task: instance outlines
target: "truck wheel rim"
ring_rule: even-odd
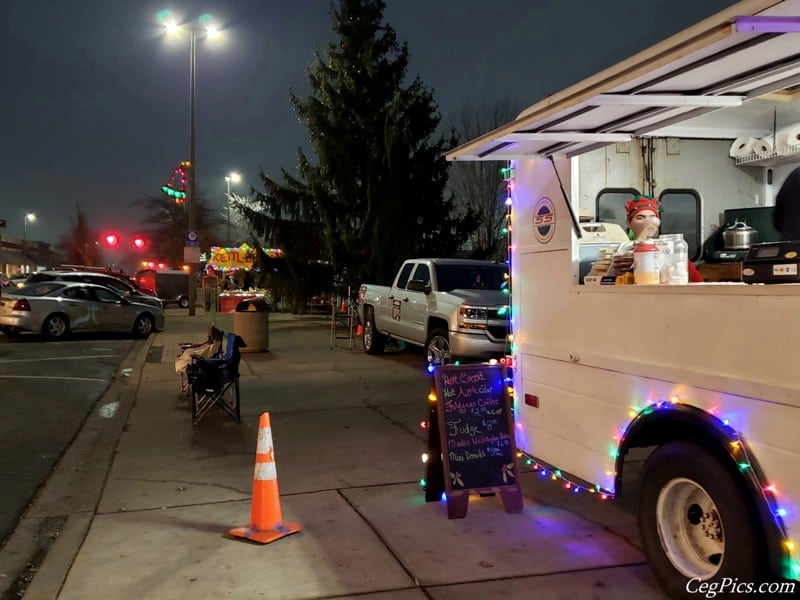
[[[431,364],[447,364],[450,360],[451,356],[450,351],[449,342],[446,338],[437,336],[431,339],[427,349],[427,362]]]
[[[708,579],[717,573],[722,563],[725,549],[725,541],[723,524],[716,506],[710,495],[698,483],[686,478],[677,478],[668,482],[659,493],[656,510],[656,517],[661,543],[670,562],[680,573],[689,578],[697,578]]]
[[[368,348],[372,346],[373,338],[373,329],[372,322],[368,321],[365,325],[363,335],[364,344]]]

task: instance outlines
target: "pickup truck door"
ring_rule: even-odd
[[[409,292],[406,288],[407,283],[410,279],[417,265],[412,262],[407,262],[403,266],[391,288],[389,290],[384,314],[382,315],[387,328],[393,335],[404,338],[408,338],[410,334],[408,308],[410,299]]]
[[[415,265],[413,262],[406,262],[402,266],[395,279],[392,285],[387,288],[385,292],[381,292],[376,298],[374,309],[375,321],[379,330],[391,334],[396,335],[399,333],[396,329],[397,321],[396,317],[399,313],[393,306],[394,300],[400,298],[406,283],[409,279]]]
[[[407,290],[405,295],[408,299],[404,307],[405,314],[404,318],[406,329],[405,337],[423,344],[426,337],[426,328],[429,298],[424,292]],[[431,286],[431,275],[429,265],[420,262],[412,275],[411,279],[423,281],[427,286]]]

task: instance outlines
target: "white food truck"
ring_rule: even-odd
[[[725,592],[774,591],[800,578],[796,541],[800,541],[800,352],[800,282],[796,244],[780,242],[769,217],[782,180],[800,163],[800,0],[749,0],[740,2],[641,53],[529,107],[513,121],[447,153],[450,161],[492,160],[509,167],[512,356],[516,437],[520,450],[572,492],[589,491],[602,498],[638,491],[621,487],[627,457],[633,448],[652,448],[639,478],[638,503],[642,543],[656,578],[671,597],[691,597],[701,583]],[[625,226],[624,201],[636,193],[659,195],[662,201],[662,232],[682,232],[706,282],[681,285],[589,285],[585,281],[587,263],[598,258],[591,250],[610,241],[593,237],[598,225],[578,224],[582,214],[602,222]],[[747,216],[758,222],[767,250],[779,249],[780,256],[763,256],[763,265],[782,285],[741,282],[758,246],[728,249],[719,244],[722,232]]]

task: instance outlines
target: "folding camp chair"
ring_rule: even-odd
[[[217,405],[222,409],[236,422],[240,422],[239,368],[240,358],[240,353],[239,349],[246,346],[244,340],[234,333],[228,333],[226,337],[226,347],[225,354],[218,358],[206,358],[194,355],[187,369],[188,382],[191,388],[192,418],[193,425],[197,424],[200,420],[213,406]]]
[[[206,340],[198,343],[182,342],[178,342],[178,354],[175,363],[175,369],[179,376],[180,392],[189,396],[191,390],[186,373],[188,367],[192,360],[192,356],[198,356],[206,358],[216,358],[221,357],[224,332],[214,326],[210,326],[208,332]]]

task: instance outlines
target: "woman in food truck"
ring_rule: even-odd
[[[633,241],[643,241],[657,238],[660,223],[660,203],[656,197],[651,198],[643,195],[639,195],[628,200],[625,207],[627,217],[626,224],[629,230],[629,234]],[[704,278],[697,270],[691,260],[687,260],[689,282],[703,282]]]

